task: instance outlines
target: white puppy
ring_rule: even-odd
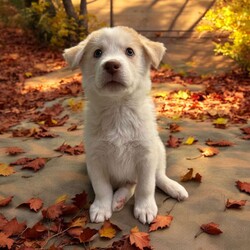
[[[150,66],[158,67],[165,52],[164,44],[151,41],[139,34],[131,28],[123,27],[114,28],[104,28],[90,34],[85,40],[74,47],[65,50],[64,57],[72,68],[80,67],[83,74],[83,85],[87,99],[85,127],[85,141],[87,168],[95,194],[95,199],[90,208],[90,217],[92,222],[101,222],[111,217],[113,211],[117,211],[121,209],[131,196],[135,193],[134,215],[143,223],[151,223],[157,213],[157,207],[154,196],[156,185],[165,192],[178,200],[182,200],[188,198],[188,193],[182,186],[165,175],[166,161],[165,148],[158,134],[153,102],[150,96],[151,83],[150,76]]]

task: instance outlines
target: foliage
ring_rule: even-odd
[[[25,8],[25,14],[28,26],[34,31],[36,31],[39,39],[48,43],[53,47],[58,48],[63,48],[71,46],[77,43],[85,38],[87,33],[85,29],[73,18],[68,18],[65,12],[63,5],[59,1],[55,1],[54,6],[55,4],[56,12],[54,16],[49,12],[50,2],[42,0],[37,3],[33,2],[30,8]],[[99,28],[104,24],[98,23],[97,18],[93,15],[88,14],[87,16],[79,16],[79,20],[87,18],[89,23],[89,30],[90,32],[95,29]]]
[[[197,29],[199,31],[207,31],[216,32],[219,34],[219,38],[215,42],[215,52],[218,53],[222,53],[222,54],[230,57],[241,65],[245,69],[246,69],[250,72],[250,17],[250,0],[217,0],[213,8],[207,12],[202,22]]]

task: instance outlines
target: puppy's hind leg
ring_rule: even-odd
[[[184,200],[188,198],[188,194],[185,188],[175,181],[167,177],[165,173],[166,165],[166,155],[164,146],[160,140],[159,147],[159,160],[156,172],[156,186],[169,195],[179,201]]]
[[[113,196],[112,207],[113,212],[118,211],[120,211],[124,206],[127,202],[134,194],[136,184],[134,183],[128,183],[121,187],[117,190],[116,191]]]

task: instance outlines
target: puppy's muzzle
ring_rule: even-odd
[[[114,75],[120,71],[121,65],[119,61],[115,60],[109,60],[111,61],[107,61],[104,65],[105,66],[103,66],[106,72],[113,76]]]

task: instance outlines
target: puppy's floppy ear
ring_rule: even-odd
[[[75,46],[64,50],[63,56],[66,61],[72,70],[77,68],[78,67],[83,56],[84,51],[89,39],[87,37],[85,40],[81,42],[77,45]]]
[[[146,53],[151,61],[153,67],[156,68],[158,67],[166,51],[166,49],[163,43],[157,42],[152,41],[141,35],[139,36],[142,44],[146,52]]]

